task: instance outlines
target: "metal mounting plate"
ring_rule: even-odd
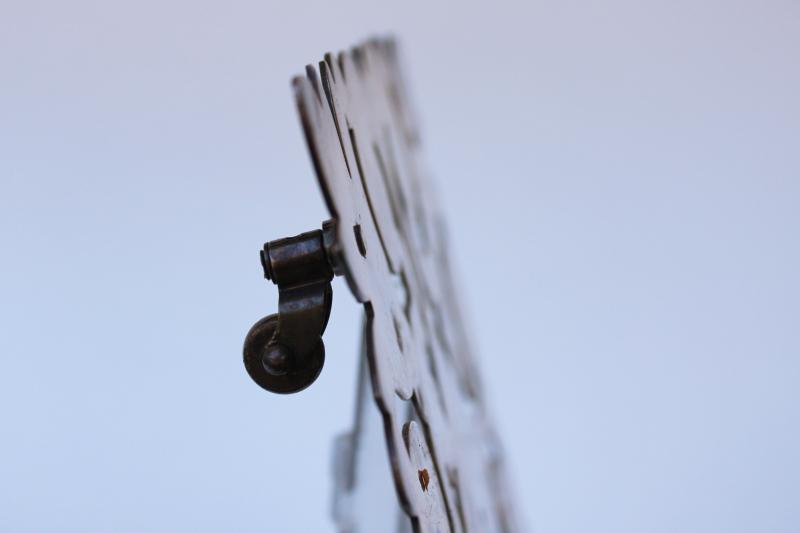
[[[374,398],[382,417],[392,474],[400,503],[414,532],[514,532],[520,529],[513,512],[500,449],[483,399],[481,386],[448,257],[447,236],[429,176],[423,170],[420,139],[401,76],[395,43],[390,40],[372,40],[346,53],[325,56],[318,68],[307,66],[306,75],[293,79],[294,94],[316,173],[335,227],[334,238],[325,245],[335,272],[344,275],[356,299],[364,305],[366,316],[366,353]]]

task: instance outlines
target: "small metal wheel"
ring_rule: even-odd
[[[278,325],[278,314],[265,316],[252,326],[245,339],[243,351],[244,364],[249,375],[259,386],[273,393],[288,394],[301,391],[313,383],[319,375],[324,364],[325,354],[323,342],[321,338],[312,353],[307,357],[297,358],[288,347],[276,342],[270,344]],[[298,363],[304,361],[303,365]]]

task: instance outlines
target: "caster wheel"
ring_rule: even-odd
[[[278,315],[274,314],[262,319],[252,326],[245,339],[243,353],[244,364],[249,375],[259,386],[273,393],[288,394],[301,391],[313,383],[319,375],[323,366],[325,357],[324,345],[321,339],[311,355],[307,358],[308,364],[301,366],[296,365],[296,359],[288,347],[278,343],[269,344],[278,326]]]

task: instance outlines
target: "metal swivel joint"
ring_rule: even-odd
[[[243,353],[246,370],[252,379],[263,388],[274,393],[288,394],[303,390],[316,380],[324,364],[325,352],[322,336],[327,324],[332,304],[331,282],[334,272],[326,250],[334,234],[332,221],[323,223],[323,229],[305,233],[292,237],[271,241],[264,245],[261,256],[265,277],[277,285],[279,292],[279,309],[277,314],[268,315],[252,326],[245,339]]]

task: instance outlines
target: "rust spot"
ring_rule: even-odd
[[[427,469],[418,470],[418,475],[421,487],[423,491],[427,491],[430,479],[429,473],[428,473]]]

